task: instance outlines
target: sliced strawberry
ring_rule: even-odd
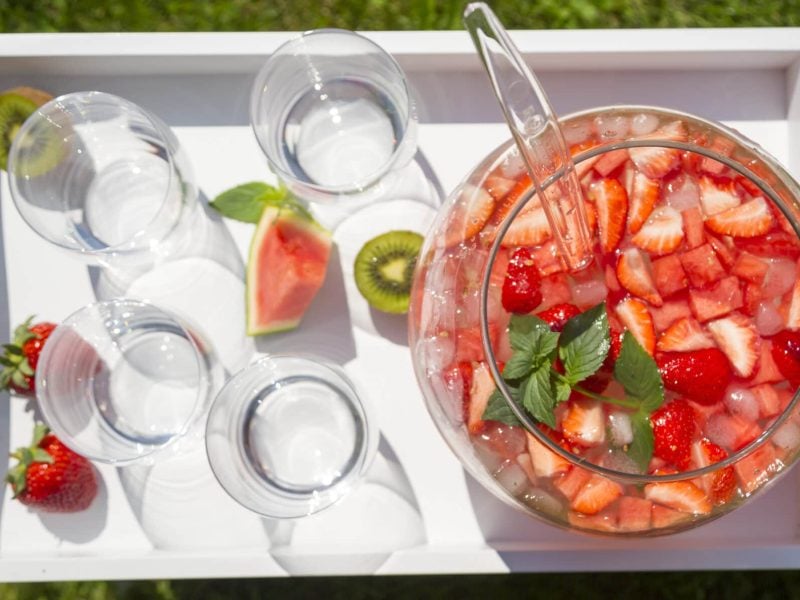
[[[682,318],[691,317],[693,313],[689,306],[688,302],[683,294],[678,294],[674,299],[665,301],[661,307],[650,307],[650,313],[654,328],[656,332],[663,332],[674,323]]]
[[[752,320],[740,314],[733,314],[727,317],[709,322],[707,325],[710,332],[715,341],[728,358],[737,374],[746,378],[753,374],[760,353],[760,338]]]
[[[621,531],[645,531],[651,528],[651,522],[652,502],[643,498],[632,496],[624,496],[620,498],[618,505],[618,529]]]
[[[752,317],[756,316],[759,310],[763,297],[763,288],[758,284],[747,282],[744,287],[743,296],[743,306],[741,310],[746,314]]]
[[[654,438],[654,455],[684,471],[689,465],[691,454],[691,446],[696,427],[696,416],[694,410],[686,400],[678,398],[661,407],[650,416]]]
[[[619,303],[616,308],[616,312],[618,317],[626,329],[631,332],[634,337],[647,352],[652,355],[655,348],[655,333],[653,327],[653,321],[645,304],[639,300],[632,298],[628,298]]]
[[[713,339],[705,332],[700,324],[695,319],[689,318],[682,318],[671,325],[660,337],[657,344],[657,350],[664,352],[684,352],[716,347]]]
[[[624,233],[626,222],[628,206],[628,200],[626,191],[616,179],[602,179],[592,186],[589,195],[596,205],[601,245],[604,252],[611,253],[616,249]]]
[[[735,143],[728,138],[717,136],[712,141],[708,148],[723,156],[729,157],[735,148]],[[718,176],[728,168],[723,163],[708,157],[704,157],[699,167],[703,171]]]
[[[764,198],[758,197],[738,206],[713,215],[706,220],[706,226],[717,234],[730,235],[736,237],[754,237],[762,235],[769,231],[774,222],[771,212]]]
[[[560,332],[568,320],[580,314],[581,310],[575,305],[568,303],[560,303],[544,311],[537,313],[538,317],[547,323],[552,331]]]
[[[712,502],[717,505],[722,505],[730,500],[736,488],[736,480],[733,467],[724,467],[700,478],[701,485]],[[699,439],[692,446],[692,457],[695,468],[700,469],[723,460],[729,456],[723,449],[706,439]]]
[[[510,225],[500,244],[504,247],[527,246],[536,246],[547,240],[552,233],[543,208],[539,205],[525,207]]]
[[[707,231],[706,234],[706,238],[713,249],[722,265],[727,269],[732,268],[736,260],[738,252],[732,240],[734,238],[726,237],[719,238]]]
[[[774,445],[768,441],[757,449],[734,464],[734,469],[738,478],[743,491],[747,494],[751,493],[769,480],[772,476],[781,466],[777,458]]]
[[[541,285],[541,277],[528,249],[523,247],[516,249],[508,261],[507,273],[503,283],[501,300],[504,309],[510,313],[521,314],[526,314],[534,310],[542,302]]]
[[[800,329],[800,279],[796,279],[793,286],[789,299],[788,309],[786,313],[786,325],[789,330],[796,330]]]
[[[481,362],[473,365],[469,396],[469,408],[467,418],[467,425],[470,433],[479,433],[483,426],[483,422],[482,417],[488,403],[489,398],[494,391],[496,387],[494,380],[488,368],[485,363]]]
[[[628,230],[634,234],[640,230],[652,212],[659,199],[661,191],[660,181],[648,178],[644,173],[634,172],[631,185],[629,197]]]
[[[564,475],[558,478],[553,481],[555,487],[570,501],[574,499],[582,488],[588,482],[592,475],[592,473],[582,468],[575,466]]]
[[[687,513],[672,509],[665,506],[654,504],[652,507],[651,516],[653,528],[658,529],[668,528],[674,525],[689,519],[691,517]]]
[[[758,236],[750,238],[737,238],[734,240],[737,247],[752,254],[766,258],[784,257],[794,260],[800,258],[800,242],[796,235],[780,231],[773,231],[762,236]]]
[[[638,170],[650,178],[657,179],[662,178],[680,165],[681,159],[681,151],[675,149],[657,146],[649,146],[637,148],[629,148],[629,154]],[[681,121],[675,121],[667,124],[651,134],[638,138],[645,139],[679,141],[686,141],[688,136],[685,126]]]
[[[699,487],[688,481],[678,481],[674,482],[656,483],[647,484],[644,489],[645,498],[657,503],[682,512],[698,515],[707,514],[712,511],[712,505],[704,492]]]
[[[628,248],[621,253],[618,260],[616,272],[619,283],[629,292],[655,306],[663,305],[663,301],[657,290],[650,271],[648,258],[642,251],[635,248]]]
[[[571,463],[548,448],[529,432],[526,432],[527,437],[528,451],[534,472],[539,477],[551,477],[559,473],[565,473],[571,469]]]
[[[760,285],[764,282],[769,266],[766,262],[751,254],[744,252],[737,257],[731,272],[741,279]]]
[[[593,167],[600,159],[602,155],[598,155],[588,159],[575,163],[575,171],[579,179],[581,179],[591,171],[592,171]],[[586,141],[570,146],[570,154],[574,157],[598,145],[598,142],[593,140],[586,140]]]
[[[783,409],[781,399],[777,391],[773,385],[767,384],[761,384],[750,388],[750,390],[755,396],[757,400],[759,408],[759,418],[770,418],[779,414]]]
[[[635,245],[651,254],[660,255],[667,254],[673,251],[680,245],[684,238],[683,223],[680,213],[675,209],[669,206],[662,206],[654,211],[639,231],[633,237],[631,241]]]
[[[465,183],[451,210],[444,241],[447,246],[456,245],[471,238],[482,230],[494,210],[495,202],[491,195],[486,190]]]
[[[703,177],[699,180],[700,196],[701,203],[705,217],[710,217],[717,214],[739,206],[742,201],[736,189],[735,184],[732,180],[728,180],[721,182],[708,177]]]
[[[562,422],[562,430],[566,439],[575,444],[585,447],[597,446],[605,441],[605,419],[602,404],[596,401],[582,400],[571,400],[568,406],[567,412]]]
[[[762,350],[759,359],[759,363],[757,367],[755,376],[750,381],[750,385],[756,385],[764,383],[772,383],[785,380],[786,378],[780,371],[773,356],[773,341],[768,339],[762,339]]]
[[[743,306],[743,298],[738,279],[734,277],[728,277],[721,280],[711,287],[704,289],[689,289],[689,304],[695,316],[701,323],[724,315]]]
[[[499,202],[513,189],[517,182],[513,179],[507,178],[496,172],[488,176],[484,182],[484,187],[497,203]]]
[[[780,372],[788,381],[793,389],[800,386],[800,332],[784,330],[775,335],[771,340],[771,355],[777,368]]]
[[[604,153],[598,161],[594,165],[594,169],[601,177],[606,177],[626,162],[628,158],[628,153],[626,149],[620,149]]]
[[[619,484],[597,474],[593,474],[590,478],[578,492],[571,503],[571,508],[576,511],[588,515],[592,515],[596,514],[608,506],[622,495],[622,488]]]
[[[688,284],[686,274],[678,256],[674,254],[652,261],[652,270],[656,288],[662,297],[670,296],[686,288]]]
[[[683,219],[686,243],[689,249],[695,248],[703,244],[705,239],[704,230],[704,220],[703,215],[699,207],[695,206],[694,207],[683,210],[681,214]]]
[[[530,192],[533,185],[530,175],[527,172],[522,174],[509,191],[502,196],[502,200],[496,198],[495,210],[491,216],[489,223],[494,226],[500,225],[505,219],[511,210],[524,195]],[[538,202],[533,199],[528,201],[529,205],[534,205]]]
[[[703,349],[684,352],[666,352],[656,355],[656,360],[665,388],[681,395],[702,405],[710,405],[721,401],[732,378],[732,372],[725,354],[716,348]]]
[[[680,261],[693,286],[698,287],[703,287],[724,277],[726,273],[715,252],[710,244],[704,244],[696,248],[683,253],[679,255]]]
[[[529,481],[534,484],[537,483],[537,477],[532,465],[531,457],[526,451],[525,453],[519,454],[516,458],[516,462],[519,466],[525,473]]]

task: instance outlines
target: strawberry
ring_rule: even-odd
[[[565,438],[571,442],[580,446],[589,447],[603,443],[605,439],[605,421],[602,404],[596,401],[582,400],[571,400],[568,406],[567,412],[562,422],[562,430]]]
[[[662,333],[657,344],[657,350],[664,352],[683,352],[711,348],[715,346],[713,339],[703,330],[701,325],[694,318],[682,318],[670,325],[668,329]]]
[[[688,520],[691,516],[683,512],[662,506],[663,505],[654,504],[651,511],[652,527],[656,529],[667,528],[680,522]]]
[[[736,462],[733,466],[743,490],[746,494],[750,494],[771,478],[772,475],[780,468],[780,464],[777,459],[774,445],[768,441],[748,455]]]
[[[747,238],[735,238],[734,242],[739,249],[760,257],[769,258],[783,257],[795,260],[800,258],[800,241],[795,234],[790,234],[780,231],[774,231],[764,235]]]
[[[553,482],[555,486],[568,500],[572,501],[592,476],[592,473],[580,467],[575,466],[564,475]]]
[[[800,386],[800,331],[795,331],[783,330],[771,338],[771,355],[779,371],[789,382],[793,389]]]
[[[662,296],[669,296],[678,292],[686,288],[688,284],[687,277],[678,255],[673,254],[653,261],[652,266],[653,276],[656,288]]]
[[[633,237],[631,241],[635,245],[651,254],[660,255],[671,253],[680,245],[684,237],[682,215],[675,209],[669,206],[662,206],[653,212],[639,231]]]
[[[696,248],[683,253],[679,255],[679,259],[693,286],[698,287],[703,287],[724,277],[726,273],[711,245],[707,243]]]
[[[0,375],[0,388],[10,390],[20,395],[35,397],[35,372],[41,352],[46,341],[57,326],[49,322],[41,322],[34,324],[32,316],[15,329],[14,338],[12,343],[5,345],[5,354],[0,359],[0,363],[4,367]]]
[[[742,252],[737,258],[731,271],[732,274],[742,279],[760,286],[763,282],[769,269],[768,263],[748,253]]]
[[[484,187],[489,194],[498,202],[499,202],[513,189],[516,184],[515,180],[507,178],[495,172],[495,173],[489,175],[484,182]]]
[[[482,417],[488,403],[489,398],[496,388],[494,380],[487,366],[482,362],[472,364],[472,369],[469,391],[469,404],[466,419],[468,428],[471,433],[477,433],[482,429],[483,423]]]
[[[647,147],[629,148],[629,154],[638,170],[651,179],[661,179],[681,164],[681,152],[675,149],[658,146],[645,146]],[[674,121],[645,136],[641,135],[639,139],[645,139],[679,141],[686,141],[688,135],[684,124],[679,121]]]
[[[750,392],[752,392],[756,398],[758,405],[760,418],[770,418],[778,415],[783,409],[780,396],[774,386],[767,384],[761,384],[750,388]]]
[[[703,349],[684,352],[666,352],[656,355],[656,360],[665,388],[681,395],[702,405],[709,405],[721,401],[732,376],[730,365],[724,353],[716,348]]]
[[[580,309],[575,305],[567,303],[562,303],[553,306],[535,315],[547,323],[552,331],[560,332],[568,320],[576,316],[581,313]]]
[[[699,515],[711,512],[712,506],[704,491],[689,481],[674,481],[676,482],[654,483],[646,485],[644,490],[645,498],[657,503],[681,512]]]
[[[724,467],[701,477],[701,484],[712,502],[717,505],[724,504],[729,501],[736,488],[736,480],[733,467]],[[692,452],[693,467],[699,469],[721,461],[727,458],[728,454],[719,446],[704,438],[695,442],[692,446]]]
[[[622,495],[622,488],[619,484],[597,474],[592,474],[590,478],[578,492],[571,503],[571,508],[578,512],[589,515],[596,514],[608,506]]]
[[[655,349],[655,334],[653,326],[653,321],[645,304],[637,299],[632,298],[628,298],[619,303],[616,308],[616,313],[620,320],[627,330],[631,332],[639,343],[648,353],[652,355]]]
[[[445,237],[445,245],[452,246],[468,240],[481,231],[495,209],[495,201],[487,191],[466,183],[462,188],[458,197],[453,206],[447,226]]]
[[[717,136],[712,141],[708,148],[723,156],[729,157],[735,148],[735,144],[728,138]],[[701,170],[718,176],[727,168],[722,162],[704,156],[699,166]]]
[[[513,207],[517,204],[518,200],[530,191],[533,185],[530,175],[525,171],[506,194],[500,199],[495,196],[496,202],[494,211],[489,221],[491,225],[496,226],[502,223]],[[538,201],[531,199],[528,205],[532,205]]]
[[[616,179],[601,179],[590,190],[590,198],[594,201],[597,211],[599,229],[601,245],[604,252],[611,253],[616,249],[624,233],[626,222],[628,206],[628,200],[626,191]]]
[[[629,195],[628,230],[633,234],[637,233],[644,224],[652,212],[659,199],[660,193],[660,181],[651,179],[642,173],[636,172],[633,176],[631,187],[631,191]]]
[[[686,400],[679,398],[661,407],[650,416],[654,437],[654,456],[674,465],[681,470],[685,470],[689,465],[691,454],[691,445],[696,425],[696,418],[695,411]]]
[[[529,246],[536,246],[547,240],[551,234],[551,229],[543,208],[539,205],[527,206],[521,211],[510,225],[501,243],[502,247]]]
[[[30,447],[19,449],[11,455],[18,460],[18,464],[10,469],[7,478],[15,498],[25,505],[47,512],[65,513],[82,511],[90,506],[98,491],[98,483],[94,469],[89,461],[66,447],[43,425],[37,425],[34,430],[33,440]]]
[[[704,243],[704,220],[703,215],[699,207],[695,206],[694,207],[683,210],[681,214],[683,219],[686,243],[689,249],[696,248]]]
[[[652,305],[657,306],[663,305],[663,301],[657,290],[651,274],[646,255],[636,248],[628,248],[619,255],[616,272],[619,283],[632,294],[645,300]]]
[[[786,327],[792,330],[800,329],[800,278],[794,280],[791,293],[788,296],[788,308],[785,313]]]
[[[718,238],[706,230],[706,237],[721,263],[727,269],[731,269],[735,263],[738,251],[733,243],[733,238],[727,237]]]
[[[699,181],[700,195],[700,199],[703,211],[706,217],[710,217],[717,214],[738,206],[741,204],[741,199],[732,180],[727,180],[723,182],[719,182],[709,177],[702,177]]]
[[[739,284],[739,280],[732,276],[722,279],[709,288],[689,290],[689,304],[694,315],[701,323],[727,314],[732,311],[742,307],[744,302],[742,291]]]
[[[530,252],[527,248],[518,248],[512,255],[509,261],[506,276],[503,283],[502,292],[502,305],[505,310],[512,313],[525,314],[535,309],[542,302],[541,285],[541,279]]]
[[[735,372],[741,377],[747,378],[752,375],[759,358],[760,348],[760,338],[752,320],[740,314],[733,314],[727,317],[709,322],[707,326],[716,343],[726,355],[733,366]]]
[[[723,235],[730,235],[736,237],[755,237],[764,234],[770,230],[774,221],[770,210],[763,198],[757,197],[741,205],[713,215],[706,220],[706,225],[711,231]]]
[[[593,166],[595,171],[602,177],[607,177],[614,171],[628,160],[628,152],[624,149],[620,149],[604,153],[601,157]]]
[[[528,448],[533,469],[537,477],[551,477],[559,473],[564,473],[570,470],[571,466],[570,462],[561,456],[552,451],[536,438],[533,434],[526,432]]]

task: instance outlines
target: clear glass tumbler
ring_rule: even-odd
[[[295,355],[270,355],[259,359],[229,380],[216,397],[209,414],[206,432],[206,447],[212,470],[224,489],[241,505],[264,516],[278,519],[303,517],[320,511],[332,505],[347,494],[362,478],[376,453],[379,435],[353,383],[340,368],[314,358]]]
[[[356,33],[344,30],[324,29],[308,32],[284,44],[271,55],[256,77],[251,94],[251,123],[256,137],[273,171],[295,194],[310,200],[327,200],[344,195],[361,193],[383,181],[389,173],[405,166],[414,155],[416,148],[416,119],[409,90],[402,70],[393,58],[372,41]]]
[[[45,240],[106,267],[123,267],[148,263],[174,252],[184,239],[197,203],[197,190],[189,164],[171,130],[155,116],[123,98],[95,91],[86,91],[61,96],[42,106],[27,119],[14,139],[9,155],[8,172],[12,197],[23,219]]]
[[[173,316],[150,304],[134,300],[117,299],[88,305],[73,314],[57,327],[48,340],[39,359],[36,372],[37,398],[46,422],[63,442],[77,452],[93,460],[116,464],[130,463],[161,450],[186,434],[205,412],[211,395],[211,356],[202,341],[187,329]]]

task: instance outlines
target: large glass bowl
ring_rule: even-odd
[[[728,275],[739,255],[758,251],[771,270],[770,287],[738,281],[746,300],[761,288],[777,295],[733,310],[755,326],[760,346],[758,362],[749,378],[736,374],[723,399],[709,406],[690,401],[696,421],[691,463],[678,468],[656,457],[646,469],[636,468],[625,458],[630,438],[619,412],[601,404],[604,441],[594,448],[572,443],[562,433],[570,400],[556,408],[556,432],[540,425],[514,402],[500,373],[511,354],[508,332],[509,315],[500,299],[510,254],[520,244],[505,243],[538,200],[524,183],[525,171],[511,140],[492,151],[451,194],[428,234],[417,265],[409,317],[410,343],[416,372],[429,412],[442,435],[470,474],[504,502],[532,516],[569,530],[620,536],[665,535],[689,529],[726,514],[770,486],[796,461],[800,444],[797,380],[787,381],[772,357],[776,331],[796,328],[800,306],[800,285],[795,285],[798,247],[799,186],[776,160],[738,132],[691,115],[654,107],[616,106],[588,110],[560,119],[588,201],[589,220],[597,229],[592,187],[605,176],[616,178],[629,193],[638,164],[630,158],[647,159],[639,149],[671,148],[680,153],[680,163],[659,179],[659,201],[681,212],[707,208],[697,198],[710,185],[735,191],[743,202],[764,197],[773,219],[770,233],[743,241],[702,228]],[[605,299],[611,316],[615,304],[631,295],[606,275],[618,260],[617,253],[603,254],[597,243],[598,260],[580,273],[567,273],[550,238],[529,247],[542,280],[543,301],[533,312],[567,301],[585,310]],[[481,418],[486,398],[496,388],[523,423],[516,426]],[[654,316],[656,337],[673,322],[663,308],[645,305]],[[699,448],[724,447],[722,454],[699,456]],[[665,404],[680,396],[668,390]],[[586,501],[599,495],[599,504]],[[681,135],[673,135],[678,121]],[[630,244],[630,233],[620,243]],[[672,254],[688,251],[685,245]]]

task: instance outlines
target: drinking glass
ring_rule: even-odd
[[[268,355],[253,363],[230,379],[218,394],[211,408],[206,428],[206,446],[211,468],[224,489],[241,505],[261,515],[273,518],[296,518],[319,512],[343,497],[360,481],[376,453],[379,436],[354,384],[340,368],[312,357],[297,355]]]
[[[44,348],[36,369],[37,396],[45,421],[63,442],[77,452],[93,460],[120,465],[133,462],[165,448],[187,433],[205,411],[211,394],[211,354],[201,339],[168,313],[148,303],[127,299],[116,299],[91,304],[75,312],[55,329]]]
[[[174,134],[158,118],[129,101],[110,94],[94,91],[84,91],[61,96],[42,106],[27,119],[14,139],[9,155],[8,170],[11,194],[21,216],[36,233],[49,242],[103,266],[120,268],[149,263],[174,252],[184,240],[197,204],[197,191],[191,169]]]
[[[322,29],[308,32],[284,44],[271,55],[256,77],[251,94],[251,126],[272,170],[294,193],[309,200],[322,201],[346,195],[362,194],[382,182],[385,187],[388,174],[405,166],[414,155],[416,147],[416,120],[408,87],[402,70],[392,57],[372,41],[354,32],[332,29]]]

